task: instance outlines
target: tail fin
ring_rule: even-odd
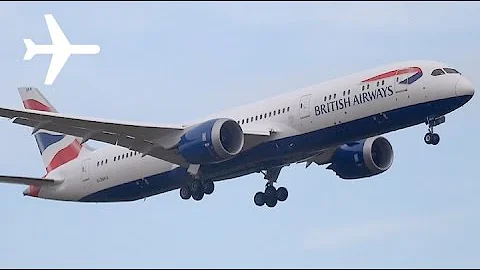
[[[30,39],[24,39],[24,42],[26,47],[26,51],[24,56],[24,60],[30,60],[36,55],[35,46],[36,46],[32,40]]]
[[[81,144],[81,138],[40,129],[39,131],[34,134],[35,138],[47,172],[48,173],[60,166],[73,160],[84,153],[94,151],[85,144]],[[31,87],[20,87],[18,90],[23,102],[24,108],[34,110],[58,113],[54,107],[41,93],[37,88]]]

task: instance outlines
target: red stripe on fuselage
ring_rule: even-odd
[[[36,100],[30,99],[28,99],[23,101],[24,107],[27,109],[42,111],[50,112],[52,111],[51,108],[43,104]]]
[[[421,72],[421,69],[418,67],[410,67],[408,68],[390,71],[379,75],[377,75],[366,80],[362,81],[363,82],[369,82],[387,78],[392,77],[396,75],[400,75],[408,73]]]
[[[78,157],[79,154],[82,147],[76,138],[70,145],[59,151],[58,151],[50,162],[46,169],[48,173],[60,166],[71,161],[72,160]]]

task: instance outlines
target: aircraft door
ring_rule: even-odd
[[[85,192],[90,192],[90,190],[92,187],[92,182],[90,179],[90,159],[85,159],[87,160],[83,160],[81,164],[81,184]]]
[[[82,161],[81,170],[81,180],[82,182],[86,182],[86,181],[90,180],[89,167],[89,163],[90,159],[85,159],[87,160]]]
[[[302,96],[300,102],[300,119],[306,118],[310,116],[310,102],[311,94],[310,94]]]

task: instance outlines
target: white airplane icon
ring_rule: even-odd
[[[101,48],[97,45],[71,45],[58,24],[52,14],[44,14],[45,18],[52,42],[52,45],[37,45],[30,39],[23,39],[26,46],[26,52],[24,56],[24,60],[31,60],[36,54],[53,54],[45,81],[45,85],[51,85],[69,58],[73,54],[98,54]]]

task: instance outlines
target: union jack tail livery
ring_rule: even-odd
[[[47,172],[47,174],[54,170],[58,167],[72,161],[85,152],[90,152],[93,150],[85,144],[81,144],[82,139],[81,138],[54,132],[39,129],[34,135],[41,155]],[[41,93],[37,88],[31,87],[20,87],[18,89],[25,109],[58,113],[54,107]]]

